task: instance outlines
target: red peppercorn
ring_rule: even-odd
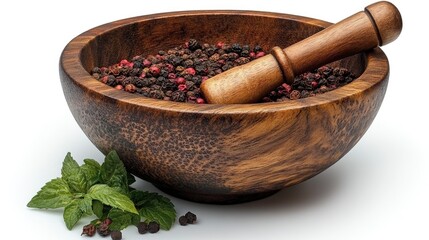
[[[282,85],[286,92],[289,93],[292,91],[292,87],[289,85],[285,83],[282,84]]]
[[[119,64],[120,64],[121,68],[122,67],[129,65],[130,63],[128,60],[124,59],[122,60],[121,60]]]
[[[202,98],[197,98],[196,101],[197,104],[204,104],[205,102],[206,101]]]
[[[196,74],[196,70],[193,68],[186,68],[185,70],[185,74],[195,75]]]
[[[106,218],[103,222],[103,224],[110,225],[112,222],[113,221],[109,218]]]
[[[179,86],[178,84],[178,89],[181,91],[186,91],[187,87],[186,84],[180,84]]]
[[[160,68],[154,65],[152,65],[149,69],[149,70],[152,75],[152,76],[156,77],[159,76],[160,70]]]
[[[91,237],[95,235],[96,229],[95,225],[93,224],[88,224],[83,227],[83,232],[82,230],[81,236],[84,235],[86,235]]]
[[[175,82],[177,85],[185,84],[186,82],[185,78],[181,77],[180,77],[176,79]]]
[[[115,86],[116,89],[121,90],[123,89],[123,86],[119,84]]]
[[[318,87],[318,82],[316,81],[312,81],[311,84],[312,88],[314,89]]]
[[[165,66],[166,70],[170,73],[172,73],[174,70],[174,66],[171,64],[167,63]]]
[[[169,73],[167,77],[169,79],[174,79],[178,76],[174,73]]]
[[[155,56],[157,60],[161,61],[165,59],[164,57],[158,54]]]
[[[103,76],[100,80],[102,83],[107,84],[107,83],[109,76],[110,75],[107,75]]]
[[[152,64],[152,62],[147,59],[144,59],[143,62],[143,66],[146,67],[150,67]]]
[[[218,42],[216,45],[217,48],[222,49],[225,44],[224,42]]]
[[[255,57],[255,58],[259,58],[265,56],[265,52],[261,52],[263,51],[259,52],[258,52]]]

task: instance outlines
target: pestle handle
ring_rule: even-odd
[[[258,101],[284,82],[291,84],[295,76],[306,71],[312,70],[323,65],[376,47],[385,45],[395,40],[400,34],[402,27],[402,20],[398,9],[391,3],[384,1],[368,5],[364,11],[359,12],[307,38],[284,49],[273,47],[271,54],[264,56],[244,65],[236,67],[202,82],[201,89],[208,103],[224,104],[241,103],[250,103]]]

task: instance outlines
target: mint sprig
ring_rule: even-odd
[[[73,159],[70,153],[67,153],[62,166],[60,178],[56,178],[46,183],[26,206],[33,208],[47,209],[64,208],[63,218],[67,228],[71,230],[83,216],[94,215],[99,219],[92,222],[109,218],[112,222],[109,227],[112,230],[121,230],[130,225],[135,225],[139,223],[142,217],[146,222],[155,221],[159,223],[161,228],[166,230],[170,229],[176,218],[176,213],[173,203],[167,198],[156,193],[151,193],[138,190],[128,186],[135,181],[135,177],[128,173],[125,168],[116,151],[111,151],[105,158],[104,162],[100,165],[96,160],[86,158],[81,166]]]
[[[169,230],[175,220],[176,214],[174,206],[169,199],[156,193],[144,192],[135,190],[131,192],[131,198],[139,210],[139,214],[146,219],[146,222],[155,221],[159,223],[161,228],[165,230]]]

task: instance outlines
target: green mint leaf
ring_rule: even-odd
[[[100,179],[101,183],[107,184],[109,186],[116,189],[120,192],[124,194],[128,194],[128,174],[124,166],[117,153],[113,150],[113,151],[109,152],[105,159],[104,163],[101,165],[100,174]]]
[[[140,209],[139,212],[140,216],[146,219],[146,222],[155,221],[159,223],[161,228],[165,230],[169,230],[175,221],[176,217],[176,212],[173,203],[167,198],[163,196],[156,193],[152,193],[139,191],[132,191],[130,194],[136,206]]]
[[[80,207],[80,201],[82,201],[82,199],[77,199],[73,201],[64,208],[63,218],[66,225],[69,230],[71,230],[80,219],[82,217],[83,213]]]
[[[99,175],[101,167],[99,163],[96,161],[92,159],[84,159],[84,163],[81,167],[81,169],[85,176],[87,180],[87,184],[89,188],[90,187],[95,184],[99,182]]]
[[[52,209],[57,208],[64,207],[70,203],[73,199],[73,194],[71,193],[67,183],[61,178],[56,178],[46,183],[41,189],[30,201],[26,206],[33,208],[50,208]]]
[[[91,215],[93,214],[92,207],[93,200],[92,199],[89,195],[86,194],[84,197],[84,198],[79,199],[79,207],[84,215]]]
[[[116,208],[112,208],[109,212],[107,217],[111,219],[113,221],[112,222],[109,226],[110,231],[111,230],[119,230],[119,231],[129,226],[130,225],[137,225],[140,221],[140,216],[137,214],[132,213],[124,211],[121,210]]]
[[[67,153],[67,154],[63,162],[62,171],[61,169],[62,177],[65,180],[69,186],[71,191],[74,193],[85,193],[87,190],[87,181],[83,171],[81,171],[80,167],[77,162],[73,159],[70,153]]]
[[[117,189],[107,186],[109,185],[103,184],[96,184],[89,189],[87,195],[93,199],[98,200],[102,203],[109,206],[121,209],[122,210],[138,214],[138,212],[135,207],[134,204],[129,197],[117,191]]]
[[[99,218],[103,218],[103,211],[104,207],[102,203],[101,202],[97,200],[93,200],[92,203],[92,210],[95,215]]]

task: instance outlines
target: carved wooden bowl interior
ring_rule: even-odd
[[[349,68],[358,78],[350,84],[327,93],[308,98],[284,102],[222,105],[210,104],[197,105],[152,99],[114,89],[92,78],[89,72],[95,66],[106,66],[140,54],[153,54],[179,45],[192,38],[211,43],[221,41],[229,43],[258,44],[267,50],[275,46],[285,47],[317,32],[331,24],[326,22],[309,18],[283,14],[247,11],[190,11],[149,15],[116,21],[92,29],[76,37],[65,47],[60,60],[60,75],[65,97],[76,121],[91,141],[104,153],[113,149],[117,151],[129,171],[139,177],[151,182],[164,191],[182,198],[199,202],[227,204],[255,200],[310,178],[323,171],[341,158],[359,141],[374,119],[382,102],[387,87],[389,68],[387,58],[379,48],[330,64]]]

